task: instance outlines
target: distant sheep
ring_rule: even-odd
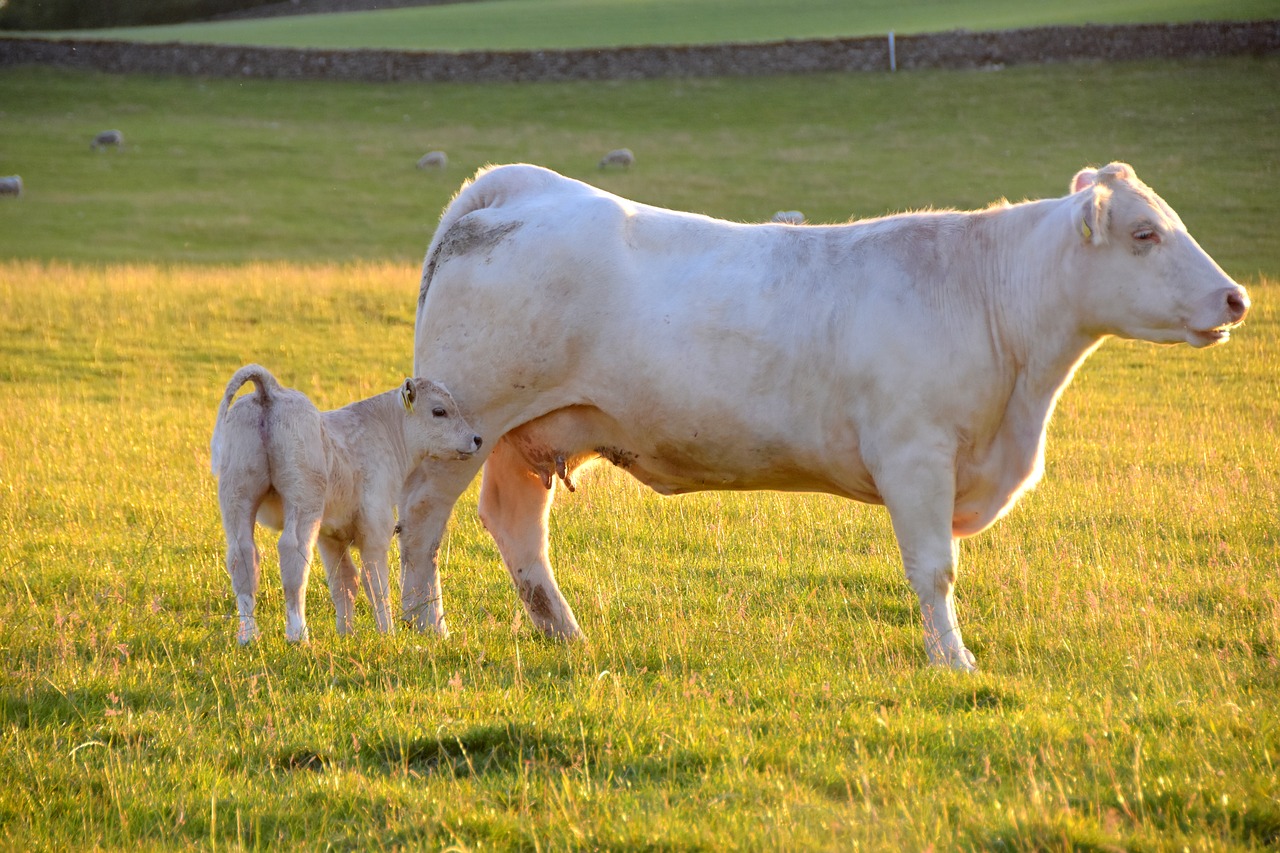
[[[805,216],[801,211],[795,210],[783,211],[779,210],[773,216],[770,222],[797,225],[804,224],[806,220]]]
[[[17,175],[0,177],[0,196],[9,196],[20,197],[23,192],[23,183],[21,177]]]
[[[395,526],[395,507],[408,474],[428,457],[464,459],[473,455],[482,444],[443,385],[421,379],[406,379],[400,387],[334,411],[320,412],[303,393],[283,386],[262,366],[248,365],[233,374],[219,407],[211,440],[211,467],[218,480],[218,496],[227,545],[227,568],[237,598],[239,643],[248,643],[259,635],[254,614],[260,574],[259,555],[254,539],[255,520],[281,532],[278,547],[286,610],[286,638],[291,641],[306,640],[305,597],[308,573],[315,547],[319,543],[340,633],[350,633],[360,573],[351,559],[350,546],[359,549],[364,567],[363,586],[373,606],[379,632],[391,631],[387,554]],[[231,405],[237,390],[250,381],[257,388]]]
[[[625,169],[633,165],[635,161],[635,157],[631,150],[626,148],[621,148],[609,152],[599,161],[598,168],[603,169],[609,166],[617,166]]]
[[[429,168],[442,170],[446,168],[448,163],[446,152],[437,150],[426,153],[417,163],[417,169],[425,169]]]
[[[97,150],[107,147],[114,147],[118,148],[122,146],[124,141],[123,133],[118,130],[108,130],[97,133],[90,145],[91,150]]]

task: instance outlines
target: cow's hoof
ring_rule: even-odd
[[[443,639],[448,638],[450,633],[443,615],[432,620],[415,616],[405,615],[402,620],[406,629],[423,635],[433,635]],[[393,633],[394,629],[390,629],[387,633]]]
[[[309,641],[309,631],[305,626],[300,629],[290,630],[286,630],[286,640],[291,643],[305,643]]]
[[[963,672],[973,672],[977,671],[976,660],[971,651],[966,648],[961,648],[958,653],[953,653],[949,656],[948,665],[952,670]]]
[[[237,634],[237,641],[239,645],[246,645],[252,642],[258,638],[259,634],[255,619],[251,618],[243,619],[242,617]]]
[[[538,626],[539,632],[548,639],[559,642],[570,643],[585,642],[587,635],[574,623],[569,626]]]
[[[960,672],[975,672],[977,669],[975,656],[967,649],[963,647],[959,650],[949,649],[930,654],[930,664],[939,667],[943,667]]]

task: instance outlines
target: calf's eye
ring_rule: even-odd
[[[443,418],[447,416],[447,412],[445,408],[441,407],[435,407],[432,411],[433,416],[437,418]]]
[[[1158,233],[1154,228],[1144,227],[1137,230],[1133,233],[1133,237],[1136,241],[1148,243],[1160,243],[1160,238]]]

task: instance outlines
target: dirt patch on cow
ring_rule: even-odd
[[[630,468],[638,461],[638,455],[633,452],[618,448],[612,447],[603,446],[594,448],[596,453],[614,465],[625,470]]]
[[[544,587],[526,582],[522,582],[520,589],[521,598],[525,602],[531,616],[543,619],[552,619],[554,615],[550,599]]]
[[[472,254],[495,245],[504,237],[520,227],[522,222],[508,222],[496,225],[484,225],[468,215],[456,221],[443,236],[425,266],[420,290],[419,305],[423,302],[439,265],[453,257]]]

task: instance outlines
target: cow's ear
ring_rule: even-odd
[[[400,388],[400,395],[402,404],[406,412],[411,414],[414,410],[414,404],[416,397],[416,387],[412,378],[407,378]]]
[[[1096,169],[1085,168],[1079,171],[1073,178],[1070,184],[1070,194],[1075,194],[1081,190],[1093,185],[1097,182],[1098,173]]]
[[[1107,236],[1108,209],[1112,193],[1104,186],[1093,186],[1089,191],[1081,194],[1081,200],[1076,209],[1075,226],[1077,238],[1087,245],[1101,246],[1106,242]]]

